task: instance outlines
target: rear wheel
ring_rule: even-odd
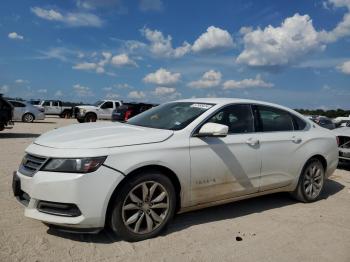
[[[97,118],[96,114],[92,113],[89,113],[85,116],[84,121],[85,122],[96,122]]]
[[[34,115],[30,113],[25,113],[22,118],[22,121],[28,123],[30,123],[34,121]]]
[[[123,186],[114,201],[110,222],[112,230],[118,235],[127,240],[132,241],[138,241],[154,237],[160,233],[172,218],[175,211],[176,201],[175,190],[169,178],[158,172],[143,173],[129,181]]]
[[[319,197],[322,191],[324,186],[325,174],[324,168],[320,160],[315,157],[307,162],[303,170],[298,183],[296,190],[292,193],[293,197],[302,202],[311,202],[316,201]]]

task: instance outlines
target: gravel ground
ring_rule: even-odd
[[[24,149],[41,133],[65,125],[76,123],[73,119],[62,119],[49,117],[42,121],[32,124],[16,123],[13,129],[7,129],[0,134],[0,261],[131,261],[306,261],[350,261],[350,171],[350,167],[344,166],[337,170],[327,182],[321,200],[311,204],[298,203],[290,199],[288,194],[276,194],[178,215],[164,233],[160,237],[136,243],[122,241],[108,232],[103,231],[97,235],[62,233],[48,229],[43,223],[23,217],[23,206],[16,202],[11,192],[12,171],[17,168],[22,158]]]

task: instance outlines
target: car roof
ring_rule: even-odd
[[[291,109],[280,105],[268,102],[255,100],[246,99],[236,98],[193,98],[189,99],[178,100],[175,102],[187,102],[216,104],[219,105],[223,105],[233,103],[240,103],[253,104],[257,104],[271,106],[280,108],[288,110],[292,110]]]

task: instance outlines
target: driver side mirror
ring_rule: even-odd
[[[227,136],[228,132],[228,126],[220,124],[214,123],[207,123],[202,126],[197,135],[197,137],[223,137]]]

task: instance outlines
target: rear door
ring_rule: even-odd
[[[13,120],[20,121],[22,120],[22,117],[24,113],[25,109],[25,105],[22,103],[15,101],[11,101],[11,105],[12,104],[14,108],[13,113]]]
[[[262,191],[268,190],[285,186],[291,183],[295,178],[295,171],[300,168],[299,160],[303,156],[300,153],[302,146],[306,139],[304,130],[297,130],[302,129],[306,126],[301,119],[298,127],[298,119],[290,113],[284,110],[268,106],[262,106],[258,105],[253,107],[254,113],[258,121],[257,127],[259,136],[261,156],[262,158],[261,174],[260,189]]]
[[[261,158],[258,138],[254,130],[254,119],[250,105],[231,105],[224,108],[216,113],[206,121],[227,125],[229,128],[229,134],[225,137],[196,137],[195,135],[190,138],[191,176],[191,200],[192,204],[197,204],[230,198],[237,196],[254,193],[258,191],[260,178]]]

